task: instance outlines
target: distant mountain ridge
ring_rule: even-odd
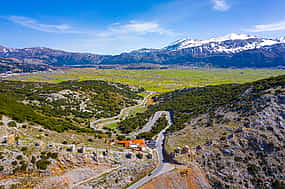
[[[195,47],[201,47],[201,49],[206,50],[210,52],[231,53],[235,53],[247,50],[260,48],[262,47],[285,43],[285,39],[284,38],[276,39],[272,39],[260,38],[253,36],[242,34],[235,34],[233,33],[228,35],[207,40],[202,40],[190,39],[188,38],[177,41],[170,45],[164,48],[164,49],[169,50],[178,50],[190,48]]]
[[[0,58],[7,58],[16,60],[23,63],[38,63],[51,66],[88,65],[123,65],[135,63],[148,63],[166,65],[176,65],[174,64],[193,66],[199,66],[210,65],[214,67],[221,67],[226,68],[230,67],[239,68],[249,67],[254,68],[285,68],[285,38],[275,39],[261,38],[243,34],[230,34],[225,36],[213,38],[206,40],[199,40],[187,38],[185,39],[179,40],[161,49],[141,49],[130,52],[112,56],[110,55],[99,55],[88,53],[74,53],[42,47],[27,48],[19,49],[0,46]]]

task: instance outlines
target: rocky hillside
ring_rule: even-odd
[[[74,53],[40,47],[17,49],[0,46],[0,58],[7,58],[29,65],[34,63],[59,67],[59,66],[86,65],[84,66],[105,65],[123,65],[135,63],[148,63],[166,65],[177,65],[200,66],[210,65],[216,67],[221,67],[226,68],[230,67],[241,68],[247,67],[258,68],[284,68],[285,64],[285,42],[284,38],[276,39],[259,38],[254,36],[250,36],[241,34],[232,34],[215,38],[207,40],[185,39],[177,41],[161,49],[142,49],[118,55],[99,55],[87,53]]]
[[[133,88],[123,85],[114,83],[110,83],[102,81],[70,81],[57,84],[8,81],[1,80],[0,83],[0,115],[6,115],[20,122],[29,121],[42,125],[46,128],[58,131],[63,131],[69,129],[86,131],[90,131],[88,127],[90,119],[97,119],[107,117],[111,117],[119,114],[122,108],[135,105],[141,97],[136,94],[142,90]]]
[[[35,59],[28,60],[26,59],[7,58],[0,58],[0,74],[3,73],[24,73],[29,72],[44,71],[55,70],[56,68],[56,67],[45,64],[40,61],[38,61]]]
[[[156,97],[156,101],[161,102],[155,108],[172,110],[175,124],[169,129],[166,144],[167,152],[171,160],[187,165],[194,163],[198,163],[205,171],[210,183],[213,188],[285,188],[285,182],[284,173],[285,139],[285,75],[242,85],[225,85],[181,90]]]
[[[86,53],[77,53],[67,52],[59,50],[49,49],[51,48],[39,47],[27,48],[19,49],[11,48],[0,46],[0,57],[7,58],[15,58],[21,60],[32,61],[36,61],[50,65],[55,65],[59,66],[68,65],[94,64],[100,63],[100,61],[104,56],[97,55]]]

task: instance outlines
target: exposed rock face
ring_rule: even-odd
[[[188,125],[184,129],[173,134],[168,139],[168,143],[175,143],[179,144],[183,141],[194,149],[198,146],[199,148],[191,161],[198,162],[204,169],[211,185],[215,188],[280,188],[285,187],[285,163],[284,159],[285,155],[285,121],[284,117],[285,109],[285,105],[284,101],[285,97],[284,88],[277,87],[261,92],[261,96],[255,95],[254,100],[250,104],[249,109],[232,110],[225,106],[217,108],[214,112],[197,116],[189,121]],[[189,158],[179,154],[174,156],[175,160],[188,164]],[[247,90],[243,95],[251,95],[251,90]],[[245,105],[250,102],[240,101],[239,104]],[[209,120],[211,120],[211,124],[209,126]]]
[[[167,189],[207,189],[211,188],[206,178],[204,173],[200,168],[196,167],[191,167],[193,168],[183,168],[185,169],[180,168],[177,170],[175,170],[157,177],[151,181],[140,188],[141,189],[156,189],[160,188]]]

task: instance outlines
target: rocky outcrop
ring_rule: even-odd
[[[285,164],[284,160],[285,154],[284,144],[285,140],[285,113],[285,89],[281,86],[268,89],[257,93],[250,89],[246,90],[241,96],[245,97],[252,95],[251,100],[246,101],[242,100],[238,101],[235,106],[243,105],[236,110],[232,104],[230,108],[226,105],[217,107],[210,113],[201,114],[189,120],[186,127],[180,131],[171,134],[168,138],[168,149],[175,149],[171,152],[174,160],[184,163],[186,165],[193,162],[197,162],[201,166],[203,166],[206,174],[212,187],[221,189],[232,188],[248,188],[252,189],[257,188],[285,188]],[[181,153],[177,147],[185,144],[190,145],[195,154],[191,154],[192,159]]]

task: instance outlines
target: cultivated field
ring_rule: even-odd
[[[197,87],[201,86],[222,84],[229,83],[244,83],[274,76],[283,75],[285,74],[285,70],[259,69],[209,69],[187,70],[167,69],[169,70],[101,70],[89,68],[82,69],[75,69],[63,71],[58,71],[50,73],[39,73],[12,77],[13,80],[34,81],[57,83],[68,80],[103,80],[121,83],[133,86],[143,87],[149,91],[162,92],[167,92],[188,87]]]

